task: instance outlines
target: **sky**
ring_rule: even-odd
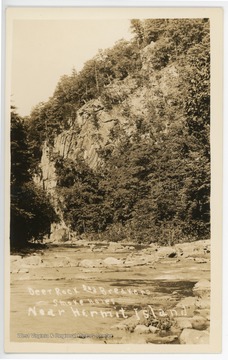
[[[115,42],[122,38],[129,40],[132,36],[130,29],[130,21],[125,19],[111,20],[98,19],[82,20],[15,20],[13,27],[12,68],[11,97],[11,103],[17,108],[17,112],[22,116],[28,116],[32,108],[40,102],[48,100],[53,93],[58,81],[63,74],[70,74],[74,67],[78,72],[83,66],[84,62],[95,56],[99,49],[105,49],[113,46]]]

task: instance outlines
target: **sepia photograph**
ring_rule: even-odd
[[[6,251],[6,294],[7,298],[5,343],[6,351],[89,352],[219,352],[221,348],[221,180],[222,108],[221,99],[222,9],[123,9],[8,8],[6,18],[7,78],[6,97],[6,131],[8,158],[8,195],[5,245]]]

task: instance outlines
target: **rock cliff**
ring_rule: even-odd
[[[159,39],[148,39],[140,45],[137,38],[131,42],[121,42],[86,63],[82,71],[78,74],[62,77],[51,99],[36,110],[31,117],[32,139],[38,142],[38,146],[34,149],[42,154],[37,173],[36,180],[51,196],[57,212],[77,233],[106,231],[113,225],[113,236],[123,230],[123,238],[137,234],[137,241],[161,241],[169,243],[183,239],[207,239],[210,235],[210,146],[209,141],[210,115],[209,82],[210,78],[208,28],[207,21],[198,20],[189,22],[183,21],[161,22],[164,27]],[[175,36],[179,32],[180,36],[178,43]]]
[[[54,155],[59,155],[65,159],[70,159],[75,160],[82,157],[88,165],[94,170],[102,161],[99,155],[100,150],[105,149],[112,148],[118,145],[122,134],[126,135],[131,139],[138,131],[136,124],[137,120],[145,119],[150,116],[150,109],[152,102],[156,112],[159,111],[158,103],[164,102],[166,106],[174,110],[177,102],[177,93],[181,98],[179,75],[177,68],[173,64],[159,72],[159,76],[154,70],[150,62],[151,50],[153,49],[154,43],[144,48],[142,52],[142,58],[143,64],[141,72],[145,78],[145,83],[138,83],[136,78],[129,76],[121,81],[115,81],[106,87],[105,91],[108,98],[115,103],[108,107],[106,105],[104,99],[100,97],[97,99],[89,101],[78,110],[76,114],[76,119],[69,129],[63,131],[54,138],[54,146],[49,146],[45,141],[42,148],[42,155],[39,167],[41,171],[40,176],[37,180],[42,182],[42,186],[49,192],[54,194],[56,183],[54,160]],[[170,125],[165,118],[163,125],[168,131]],[[140,135],[142,138],[150,135],[145,133]]]

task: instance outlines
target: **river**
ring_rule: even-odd
[[[11,341],[28,342],[77,342],[120,343],[124,332],[119,330],[115,326],[132,316],[138,317],[147,315],[155,317],[160,316],[162,312],[170,314],[180,300],[186,297],[192,296],[192,288],[199,278],[210,278],[210,265],[208,261],[196,263],[190,258],[180,259],[176,257],[165,257],[154,263],[146,262],[130,263],[126,266],[125,261],[129,254],[135,256],[142,251],[129,246],[118,251],[111,251],[100,244],[93,246],[50,246],[46,249],[37,251],[29,256],[20,257],[12,256],[11,275]],[[105,259],[109,259],[109,264],[104,266]]]

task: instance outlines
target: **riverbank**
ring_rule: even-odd
[[[12,341],[76,342],[135,343],[199,343],[208,343],[210,316],[210,240],[202,240],[197,242],[178,244],[171,247],[163,247],[153,244],[139,248],[129,243],[90,243],[86,241],[56,245],[50,243],[46,249],[39,249],[29,255],[11,255],[11,335]],[[50,334],[61,334],[68,333],[68,339],[62,336],[50,337]],[[200,280],[201,295],[194,290]],[[43,336],[30,336],[36,334],[47,334]],[[125,321],[134,323],[126,326]],[[201,326],[194,325],[201,320]],[[17,334],[31,334],[26,337]],[[206,289],[203,293],[202,286]]]

